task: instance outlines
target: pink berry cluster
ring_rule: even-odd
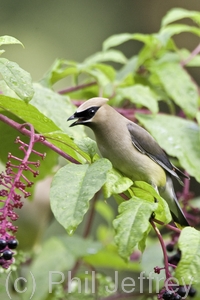
[[[31,153],[37,154],[40,158],[44,159],[45,155],[33,149],[34,143],[39,140],[34,140],[34,133],[31,137],[29,144],[24,143],[18,136],[15,142],[19,144],[19,149],[24,152],[24,158],[22,159],[12,155],[10,152],[8,155],[8,160],[6,164],[6,170],[0,174],[0,187],[1,185],[0,194],[0,264],[3,268],[7,269],[13,262],[13,257],[14,253],[12,250],[16,249],[18,243],[15,237],[15,234],[18,228],[12,222],[18,220],[18,215],[13,209],[19,209],[23,207],[22,197],[25,198],[29,197],[31,193],[25,190],[34,184],[23,174],[26,172],[31,172],[35,178],[40,172],[37,170],[40,165],[40,161],[30,161],[29,158]]]

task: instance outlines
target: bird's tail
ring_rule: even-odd
[[[172,218],[175,223],[179,224],[183,227],[188,226],[190,226],[181,208],[174,191],[172,180],[170,176],[167,176],[167,180],[165,190],[160,192],[161,196],[166,200],[169,206],[170,211],[172,215]]]

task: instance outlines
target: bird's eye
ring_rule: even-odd
[[[93,117],[96,111],[94,108],[90,108],[88,111],[88,115],[91,117]]]

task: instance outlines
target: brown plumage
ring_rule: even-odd
[[[182,182],[179,176],[187,177],[178,169],[172,165],[165,153],[151,135],[144,129],[118,113],[117,111],[107,104],[108,99],[97,97],[84,102],[68,120],[78,119],[69,126],[84,125],[90,127],[93,131],[95,135],[98,147],[103,157],[107,158],[112,162],[113,166],[126,176],[130,178],[134,181],[139,180],[144,181],[152,185],[168,203],[174,221],[183,226],[188,226],[188,223],[181,209],[175,194],[171,177],[174,176],[181,184]]]

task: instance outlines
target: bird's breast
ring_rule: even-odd
[[[166,180],[166,174],[162,167],[161,167],[147,156],[138,151],[134,146],[131,140],[129,133],[120,134],[115,131],[117,134],[107,134],[106,136],[101,134],[95,133],[96,138],[98,146],[102,156],[110,160],[114,168],[118,169],[121,172],[126,176],[130,178],[134,181],[145,181],[155,186],[160,187],[165,186]]]

